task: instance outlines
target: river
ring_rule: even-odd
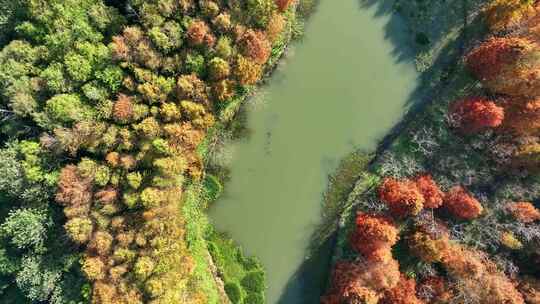
[[[249,254],[257,256],[266,268],[268,281],[267,303],[299,304],[318,304],[319,287],[324,278],[321,271],[314,275],[305,275],[301,270],[304,264],[310,237],[320,220],[321,196],[326,187],[328,174],[336,168],[340,158],[357,148],[373,150],[378,142],[404,114],[419,80],[413,64],[408,60],[400,59],[408,52],[405,46],[409,41],[406,27],[395,15],[378,14],[379,4],[363,7],[358,0],[322,0],[306,27],[305,37],[299,42],[293,44],[283,66],[277,70],[267,84],[247,107],[250,138],[233,143],[235,150],[231,166],[231,180],[226,183],[224,194],[210,210],[210,216],[218,230],[228,232]],[[320,262],[322,270],[328,266],[324,262]]]

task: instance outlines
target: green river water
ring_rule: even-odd
[[[340,158],[357,148],[374,149],[377,143],[399,120],[406,110],[418,83],[418,76],[407,54],[406,46],[409,42],[406,26],[395,16],[380,11],[387,11],[387,4],[362,5],[358,0],[322,0],[316,12],[308,22],[304,39],[291,46],[289,54],[259,95],[247,105],[249,138],[235,143],[230,181],[226,183],[224,194],[211,209],[210,216],[218,230],[228,232],[244,249],[248,254],[257,256],[266,267],[268,281],[267,304],[317,303],[327,264],[324,258],[308,265],[305,259],[311,235],[320,221],[321,197],[327,183],[327,177],[336,167]],[[319,268],[314,271],[305,271],[306,267]]]

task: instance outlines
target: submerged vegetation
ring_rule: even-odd
[[[484,22],[490,36],[482,38],[481,31],[458,38],[466,51],[458,65],[437,83],[429,83],[429,89],[437,98],[422,106],[402,128],[381,148],[365,173],[380,178],[361,193],[351,192],[347,201],[354,205],[341,216],[343,227],[339,233],[329,289],[322,299],[322,303],[491,303],[537,303],[539,298],[538,279],[539,225],[538,192],[538,130],[536,101],[540,95],[539,84],[540,53],[538,26],[540,8],[535,1],[487,1],[477,9],[464,13],[465,17],[475,16]],[[441,4],[424,4],[425,14],[434,13]],[[406,4],[398,0],[399,12],[408,12]],[[418,16],[411,16],[418,24],[430,24]],[[438,67],[432,65],[429,72],[434,73]],[[356,184],[366,182],[361,175]],[[463,31],[472,25],[464,24]]]

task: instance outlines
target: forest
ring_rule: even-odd
[[[540,60],[540,3],[534,1],[493,0],[481,5],[477,11],[482,34],[467,36],[463,56],[457,59],[457,69],[446,73],[439,85],[438,97],[413,115],[414,119],[397,134],[387,148],[380,149],[378,154],[364,170],[348,199],[353,202],[341,220],[344,227],[339,233],[329,288],[321,302],[327,304],[349,303],[390,304],[436,303],[529,304],[540,303],[539,258],[539,229],[540,211],[538,203],[539,134]],[[424,3],[414,7],[428,11],[438,4]]]

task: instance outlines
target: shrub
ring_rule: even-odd
[[[248,293],[243,302],[245,304],[263,304],[265,303],[265,299],[263,294],[257,293]]]
[[[260,261],[255,257],[251,256],[247,257],[244,257],[241,259],[241,263],[245,269],[245,270],[250,271],[254,271],[256,270],[263,271],[263,266],[262,266]]]
[[[204,184],[206,192],[208,199],[210,202],[214,201],[220,196],[223,189],[223,187],[217,177],[216,177],[212,175],[206,175],[205,177]]]
[[[241,281],[241,283],[244,289],[249,293],[260,293],[264,292],[265,288],[265,277],[264,272],[260,271],[252,271],[247,273]]]
[[[227,295],[232,304],[241,304],[242,302],[242,292],[241,288],[239,284],[235,282],[229,282],[225,284],[224,288]]]

